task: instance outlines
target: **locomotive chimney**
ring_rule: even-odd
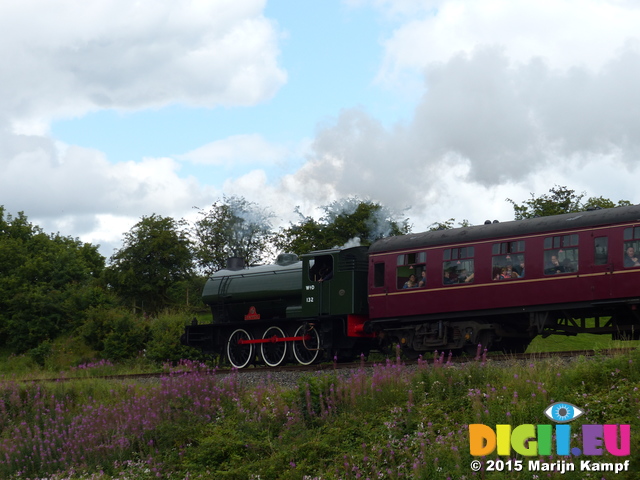
[[[242,270],[244,267],[245,262],[243,257],[231,257],[226,260],[226,268],[233,271]]]

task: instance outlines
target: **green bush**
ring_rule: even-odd
[[[4,375],[19,376],[27,376],[32,375],[39,370],[39,366],[30,355],[26,354],[17,355],[12,353],[4,352],[0,361],[0,374]]]
[[[39,365],[43,367],[47,358],[51,355],[52,350],[52,346],[51,342],[47,340],[42,342],[36,347],[28,351],[29,356]]]
[[[157,362],[170,362],[175,363],[182,359],[201,360],[203,356],[198,349],[191,347],[185,346],[180,343],[180,338],[184,331],[184,327],[190,321],[182,314],[173,314],[166,312],[161,314],[156,318],[151,321],[150,330],[150,338],[146,346],[146,356],[149,360]]]
[[[133,358],[143,351],[148,337],[149,328],[146,321],[140,319],[132,315],[122,315],[113,325],[113,329],[104,337],[104,349],[102,353],[103,358],[116,361]]]
[[[45,368],[50,371],[57,372],[67,370],[76,366],[93,362],[98,357],[98,353],[87,344],[84,339],[77,335],[64,335],[51,342],[51,352],[45,362]]]
[[[121,308],[97,308],[90,311],[86,322],[78,331],[81,336],[89,346],[99,352],[103,358],[116,361],[134,358],[144,349],[149,337],[149,321],[142,317],[137,316]]]

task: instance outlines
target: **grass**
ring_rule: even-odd
[[[0,388],[0,478],[93,479],[243,479],[326,480],[370,478],[463,479],[481,478],[518,480],[536,478],[525,466],[524,471],[480,472],[475,476],[470,468],[468,425],[475,422],[490,426],[551,423],[542,413],[552,402],[571,402],[586,413],[572,423],[572,446],[581,445],[580,424],[625,423],[636,433],[639,428],[640,350],[612,357],[598,357],[565,363],[551,359],[525,365],[516,361],[508,368],[479,360],[455,366],[439,362],[422,362],[415,368],[405,367],[399,360],[387,361],[370,370],[360,369],[347,376],[334,371],[303,376],[295,388],[285,388],[271,379],[252,387],[238,381],[238,376],[215,376],[202,364],[184,364],[168,372],[158,383],[133,384],[91,379],[80,382],[46,385],[3,381]],[[631,472],[588,474],[568,471],[562,478],[632,479],[640,469],[640,459],[635,455],[619,458],[606,455],[589,459],[599,462],[631,461]],[[579,464],[579,458],[551,456],[542,458],[546,462],[565,460]],[[640,437],[631,435],[631,452],[638,452]],[[501,460],[528,460],[514,453]],[[187,367],[198,372],[192,376],[181,373]],[[482,461],[499,458],[493,453]]]
[[[537,353],[561,351],[584,350],[597,350],[628,348],[636,348],[640,346],[640,341],[616,340],[612,340],[611,335],[582,333],[574,336],[554,335],[544,338],[540,335],[535,337],[527,349],[527,353]],[[586,319],[586,327],[591,328],[595,326],[595,319]]]
[[[592,334],[579,334],[575,336],[564,336],[556,335],[545,338],[539,336],[535,337],[527,349],[526,353],[536,353],[577,350],[599,350],[629,348],[636,348],[640,345],[640,341],[632,341],[612,340],[609,336]]]
[[[96,353],[78,344],[75,338],[62,338],[52,344],[51,356],[40,367],[32,356],[0,352],[0,479],[90,480],[205,479],[321,479],[396,478],[507,479],[535,478],[533,472],[471,472],[467,425],[473,423],[518,425],[551,423],[542,413],[552,402],[565,401],[585,409],[585,415],[571,424],[578,443],[581,423],[629,423],[632,430],[632,452],[638,451],[639,441],[635,433],[640,427],[639,350],[613,357],[583,359],[567,364],[548,359],[525,365],[516,362],[508,369],[480,359],[455,368],[442,361],[423,362],[416,368],[407,368],[398,360],[384,360],[372,371],[361,370],[348,377],[332,372],[303,377],[295,388],[285,388],[270,380],[253,387],[241,385],[236,375],[224,378],[212,374],[208,366],[193,361],[161,366],[142,355],[123,363],[94,359]],[[582,334],[572,337],[554,336],[534,339],[527,351],[592,350],[638,346],[640,342],[612,341],[608,336]],[[98,376],[161,371],[166,373],[159,382],[136,383],[102,380]],[[626,479],[636,477],[631,473],[589,475],[568,472],[562,478]],[[58,376],[83,378],[77,382],[42,384],[30,380]],[[606,456],[595,460],[617,462],[622,459]],[[632,459],[633,472],[640,471],[640,461]],[[196,370],[195,375],[184,375],[184,370]],[[554,461],[565,457],[553,457],[544,460]]]

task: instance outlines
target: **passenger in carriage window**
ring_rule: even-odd
[[[457,279],[449,270],[445,270],[444,273],[443,284],[446,285],[456,284],[457,283]]]
[[[461,270],[458,276],[457,282],[460,283],[465,283],[468,276],[469,276],[469,272],[465,269]]]
[[[511,274],[508,272],[507,267],[502,267],[499,274],[497,278],[499,280],[511,279]]]
[[[505,270],[504,277],[506,279],[520,278],[517,272],[513,269],[513,265],[510,263],[508,263]]]
[[[563,273],[566,269],[559,263],[557,255],[552,255],[550,261],[547,265],[544,272],[547,275],[551,275],[559,273]]]
[[[463,271],[458,279],[459,283],[469,283],[473,282],[474,278],[474,272],[468,272],[467,270],[463,270]]]
[[[495,266],[494,265],[492,274],[493,280],[500,280],[502,275],[502,268],[499,266]]]
[[[418,283],[416,282],[416,278],[414,274],[410,274],[409,278],[407,282],[406,281],[403,287],[404,289],[409,288],[414,288],[418,286]]]
[[[423,270],[421,273],[421,279],[418,283],[418,287],[425,287],[426,285],[426,270]]]
[[[624,259],[624,267],[633,267],[640,266],[640,262],[637,256],[636,256],[634,247],[629,247],[626,249],[626,253]]]
[[[520,262],[519,271],[519,277],[521,278],[525,276],[525,267],[524,260]]]
[[[566,272],[574,272],[575,270],[571,261],[567,258],[565,258],[562,263],[563,271]]]

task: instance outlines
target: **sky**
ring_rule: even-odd
[[[351,196],[378,202],[410,221],[416,233],[451,218],[480,225],[486,220],[513,220],[511,200],[521,203],[560,184],[585,195],[639,203],[640,147],[640,3],[632,0],[169,0],[7,0],[0,3],[0,203],[13,216],[21,211],[45,230],[96,244],[107,258],[122,246],[123,235],[144,216],[155,214],[191,220],[224,196],[241,196],[272,212],[274,227],[298,221],[295,209],[317,218],[321,206]]]

